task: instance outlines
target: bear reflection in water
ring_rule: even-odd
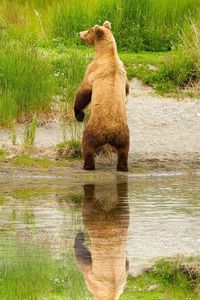
[[[128,268],[128,262],[125,251],[127,234],[129,222],[129,209],[127,195],[127,182],[116,182],[112,184],[96,185],[90,184],[84,186],[84,199],[82,205],[82,212],[85,229],[89,237],[86,242],[83,233],[79,233],[76,237],[74,246],[76,256],[80,269],[83,274],[87,287],[95,297],[96,300],[117,300],[123,292],[127,280]]]

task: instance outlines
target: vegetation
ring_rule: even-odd
[[[77,49],[70,49],[72,48],[66,49],[61,45],[53,50],[48,49],[46,53],[48,56],[50,62],[51,60],[53,70],[54,78],[57,87],[57,91],[65,102],[67,98],[67,103],[70,104],[73,102],[75,93],[82,79],[87,66],[91,60],[92,54],[89,53],[87,49],[86,50],[82,49],[81,50]]]
[[[63,142],[57,145],[57,158],[80,158],[81,156],[81,145],[80,141],[74,140],[68,140],[70,141]]]
[[[37,122],[35,117],[33,118],[31,123],[25,126],[24,133],[24,150],[28,152],[30,151],[34,144],[36,133],[36,122]]]
[[[177,87],[183,88],[189,84],[194,82],[198,82],[200,78],[200,55],[199,51],[200,39],[200,21],[193,21],[189,20],[185,25],[180,35],[180,43],[177,49],[173,54],[165,63],[158,73],[158,77],[153,79],[159,83],[162,89],[162,85],[169,86],[172,91],[174,87],[179,88]]]
[[[1,147],[0,150],[0,161],[4,160],[8,154],[7,150],[5,149],[7,148]]]
[[[35,157],[33,157],[27,154],[21,154],[23,155],[15,156],[11,159],[7,159],[7,162],[10,162],[15,165],[21,167],[27,167],[34,168],[32,167],[38,168],[45,171],[46,173],[46,169],[50,167],[57,166],[68,166],[70,165],[69,162],[63,162],[52,160],[46,157],[41,158]],[[6,152],[3,157],[3,154],[2,156],[2,160],[5,159],[6,155]],[[1,155],[0,158],[1,160]]]
[[[36,198],[47,195],[52,193],[52,190],[51,190],[47,188],[42,187],[38,188],[39,187],[36,187],[32,188],[23,188],[15,189],[15,190],[10,192],[10,195],[14,198],[22,201],[23,200],[30,200],[32,198]]]
[[[0,49],[0,58],[1,56],[0,65],[0,126],[5,126],[10,127],[13,125],[13,121],[17,118],[24,118],[24,116],[32,116],[32,114],[36,112],[47,111],[52,100],[51,93],[52,95],[52,84],[50,67],[48,61],[44,59],[35,47],[33,43],[21,42],[15,40],[11,40],[7,38],[1,38],[0,41],[1,46]]]
[[[16,241],[4,235],[3,240],[0,246],[0,299],[5,300],[42,299],[47,300],[76,299],[93,299],[86,287],[82,274],[79,269],[73,254],[69,252],[65,253],[58,259],[54,259],[47,245],[29,241]],[[200,279],[189,276],[180,268],[180,262],[175,259],[167,261],[163,260],[156,263],[155,267],[150,271],[144,273],[141,277],[135,278],[129,277],[127,283],[124,293],[120,298],[121,300],[132,299],[150,300],[161,299],[174,299],[172,300],[190,299],[199,300],[199,287]]]
[[[181,90],[199,80],[200,60],[199,48],[200,40],[200,20],[199,16],[200,6],[199,0],[131,0],[124,1],[120,0],[89,0],[85,1],[75,0],[66,1],[62,0],[57,1],[19,0],[14,1],[2,0],[0,6],[0,127],[7,127],[12,129],[16,121],[25,121],[32,119],[33,115],[43,114],[48,116],[53,104],[64,105],[63,114],[69,113],[77,88],[82,78],[86,67],[93,56],[93,51],[83,45],[76,36],[76,32],[90,27],[97,23],[101,24],[107,19],[111,21],[113,30],[122,59],[126,64],[129,78],[136,76],[148,84],[154,86],[159,93],[173,93]]]
[[[43,1],[33,0],[25,0],[9,1],[3,0],[1,6],[1,26],[4,30],[8,30],[10,35],[20,37],[22,33],[25,33],[26,37],[41,40],[45,44],[46,41],[54,39],[53,42],[61,41],[69,45],[78,45],[81,43],[75,38],[75,33],[92,26],[97,23],[101,23],[107,19],[111,21],[116,38],[120,49],[135,51],[147,50],[148,51],[163,51],[170,50],[174,44],[176,44],[179,38],[179,32],[188,17],[198,18],[200,4],[198,0],[168,0],[129,0],[125,1],[121,0],[89,0],[85,1],[77,0],[71,0],[67,1],[61,0],[57,1],[47,0]]]
[[[16,128],[13,124],[13,126],[11,130],[10,137],[13,145],[15,146],[17,141],[17,135]]]
[[[54,260],[47,246],[38,244],[32,242],[22,244],[20,241],[16,242],[11,239],[9,243],[6,240],[6,250],[5,247],[5,243],[1,243],[0,260],[0,298],[3,300],[21,300],[28,299],[26,300],[41,299],[47,300],[58,299],[71,299],[75,296],[76,299],[86,299],[88,292],[77,266],[74,261],[74,257],[70,253],[59,260]]]
[[[174,1],[158,0],[132,0],[124,1],[120,0],[92,1],[90,0],[84,1],[77,0],[65,2],[59,1],[58,9],[55,9],[55,13],[52,20],[52,32],[54,37],[61,37],[68,44],[77,43],[75,33],[92,26],[97,23],[101,23],[105,20],[110,20],[120,49],[126,50],[137,51],[145,50],[150,51],[163,51],[170,50],[175,43],[177,43],[179,30],[188,16],[197,17],[200,5],[198,0],[178,0]]]
[[[158,299],[181,300],[183,299],[188,300],[199,300],[200,298],[199,296],[200,278],[192,279],[192,276],[187,275],[180,267],[181,263],[178,259],[174,259],[170,260],[162,260],[157,262],[155,266],[151,271],[145,272],[142,276],[135,279],[129,278],[126,290],[124,294],[120,299],[130,299],[153,300]]]

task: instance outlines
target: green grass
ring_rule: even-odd
[[[0,195],[0,205],[4,205],[7,201],[7,200],[4,196]]]
[[[86,299],[90,299],[89,295],[81,274],[75,261],[74,260],[74,256],[70,253],[64,255],[61,259],[57,260],[53,259],[48,247],[41,243],[19,241],[17,242],[4,237],[0,246],[0,299],[3,300],[37,300],[42,299],[47,300],[60,299],[75,299],[79,300]]]
[[[164,65],[164,63],[170,52],[146,52],[134,53],[126,52],[122,52],[119,54],[126,67],[128,78],[131,79],[134,77],[141,79],[145,84],[151,76]],[[153,71],[152,69],[153,66]]]
[[[113,30],[122,59],[127,66],[128,78],[136,76],[148,84],[153,85],[160,94],[177,93],[191,83],[200,80],[200,57],[199,53],[200,35],[200,20],[199,16],[200,6],[199,0],[116,0],[88,0],[84,1],[78,0],[68,1],[60,0],[56,1],[20,0],[13,1],[3,0],[0,5],[0,127],[13,128],[15,121],[23,121],[30,120],[36,114],[49,112],[53,96],[67,106],[72,106],[75,94],[84,74],[86,67],[93,57],[93,51],[87,47],[76,37],[75,33],[90,27],[97,23],[101,24],[106,20],[111,21]],[[151,65],[158,68],[153,70]],[[168,51],[166,55],[163,51]],[[141,51],[137,54],[133,53]]]
[[[0,64],[0,126],[11,126],[16,118],[23,118],[24,115],[31,116],[35,113],[38,113],[42,111],[48,111],[52,100],[52,80],[50,67],[48,62],[35,47],[34,44],[24,43],[14,41],[2,38],[4,39],[0,39],[0,58],[1,56]]]
[[[13,197],[20,200],[28,200],[34,197],[37,197],[47,195],[53,192],[50,189],[46,188],[37,188],[33,187],[35,188],[24,188],[16,189],[10,193],[12,197]]]
[[[4,92],[0,92],[0,126],[10,128],[13,126],[15,118],[17,117],[17,104],[14,97],[14,94],[12,93],[8,90],[4,90]]]
[[[24,131],[24,143],[23,141],[24,150],[28,152],[33,148],[36,135],[36,131],[37,123],[36,117],[34,116],[31,122],[31,123],[26,125]]]
[[[2,147],[1,149],[0,147],[0,161],[3,161],[6,157],[8,154],[8,150],[7,152],[6,148]]]
[[[124,49],[134,51],[148,50],[149,51],[163,51],[170,50],[173,44],[177,43],[179,36],[179,31],[188,16],[197,17],[200,4],[198,0],[148,0],[130,0],[126,1],[118,0],[104,0],[96,1],[88,0],[86,1],[76,0],[67,2],[59,1],[52,19],[52,31],[54,37],[62,37],[67,44],[76,44],[78,43],[75,37],[75,33],[90,27],[97,23],[101,23],[108,19],[112,24],[114,33],[120,49]]]
[[[38,157],[34,157],[26,154],[22,154],[20,155],[14,156],[14,157],[10,159],[6,159],[6,155],[3,155],[2,157],[2,161],[5,161],[14,165],[21,167],[33,168],[34,167],[46,172],[46,169],[54,167],[59,167],[59,166],[63,167],[67,167],[70,166],[70,162],[68,161],[56,161],[51,159],[47,157],[40,158]]]
[[[82,275],[75,260],[74,255],[70,252],[66,252],[58,259],[54,259],[48,247],[41,242],[21,241],[20,239],[14,240],[7,235],[1,236],[0,253],[0,300],[34,300],[55,300],[74,299],[78,300],[87,299],[94,299],[88,291]],[[157,262],[153,270],[146,272],[141,276],[135,279],[130,277],[128,279],[124,293],[121,295],[120,300],[134,300],[138,299],[143,300],[161,300],[165,299],[174,300],[200,300],[199,291],[200,278],[193,279],[189,278],[179,267],[181,262],[177,259],[172,260],[162,260]],[[34,217],[30,212],[26,212],[25,217],[28,223]],[[157,286],[152,290],[148,290],[153,286]]]
[[[15,156],[11,161],[12,163],[18,166],[36,167],[43,168],[47,168],[51,166],[54,162],[47,158],[39,158],[33,157],[26,155],[22,155],[18,156]]]
[[[69,201],[79,206],[81,205],[82,195],[76,194],[71,192],[65,195],[60,199],[59,198],[59,203],[69,203]]]
[[[151,75],[147,77],[146,83],[154,84],[158,92],[162,93],[166,93],[179,91],[192,84],[200,80],[200,54],[199,50],[200,40],[200,21],[196,21],[189,20],[185,25],[182,31],[180,36],[181,40],[180,44],[176,50],[169,53],[165,58],[164,63],[160,67],[158,71]]]
[[[20,1],[22,0],[12,1],[4,0],[1,3],[0,18],[0,26],[9,33],[9,35],[20,39],[22,35],[36,40],[44,44],[53,41],[51,39],[60,40],[67,45],[78,45],[81,43],[75,38],[75,33],[90,27],[98,23],[102,24],[105,20],[109,20],[112,24],[119,48],[134,51],[148,50],[149,51],[163,51],[170,50],[172,46],[178,42],[180,30],[184,25],[189,16],[196,19],[199,15],[200,2],[197,0],[129,0],[125,1],[121,0],[88,0],[84,1],[78,0],[71,0],[67,1],[61,0],[56,1],[48,0],[42,1],[34,0]]]
[[[141,79],[144,83],[152,86],[156,91],[158,93],[162,95],[167,95],[167,94],[179,96],[189,96],[188,93],[183,93],[182,90],[190,84],[197,82],[200,78],[200,56],[198,57],[199,54],[196,48],[196,57],[194,52],[191,51],[191,47],[186,49],[181,47],[175,51],[165,52],[150,52],[130,53],[124,52],[120,54],[121,59],[122,59],[126,66],[128,78],[131,79],[134,77]],[[195,40],[197,45],[200,41],[200,34],[199,36],[199,41]],[[190,95],[194,97],[194,94]],[[195,96],[199,96],[196,93]],[[199,31],[200,33],[200,26]]]
[[[81,142],[77,140],[70,140],[62,142],[57,145],[57,158],[63,158],[68,159],[73,158],[77,159],[81,157]]]
[[[21,300],[26,299],[28,300],[39,299],[40,295],[50,292],[51,280],[51,276],[53,269],[53,265],[48,251],[41,248],[34,248],[34,245],[29,244],[19,244],[16,242],[11,240],[1,245],[0,260],[0,299],[5,300]]]
[[[192,280],[187,277],[179,268],[180,262],[175,259],[171,260],[162,260],[157,262],[153,270],[148,272],[145,272],[142,276],[135,279],[133,278],[129,278],[125,292],[120,299],[124,300],[128,300],[130,299],[134,300],[138,299],[143,300],[161,300],[165,299],[174,300],[199,300],[200,298],[198,291],[199,289],[200,279]],[[147,290],[152,286],[156,286],[158,287],[152,290]]]
[[[78,88],[78,87],[82,80],[87,66],[90,62],[92,58],[92,54],[86,49],[68,48],[62,45],[58,45],[54,50],[47,49],[46,54],[48,58],[52,65],[54,80],[57,87],[57,92],[62,98],[62,100],[69,104],[74,101],[75,94]]]

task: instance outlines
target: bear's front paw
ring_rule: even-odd
[[[76,119],[80,122],[84,122],[83,121],[85,115],[83,111],[77,111],[79,112],[75,111],[75,115]]]

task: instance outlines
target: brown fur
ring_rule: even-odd
[[[96,148],[108,143],[116,148],[118,155],[117,169],[121,171],[127,171],[128,169],[127,163],[129,147],[129,130],[127,124],[125,104],[127,93],[128,95],[129,89],[128,82],[124,66],[118,56],[115,40],[111,31],[110,23],[106,21],[103,26],[96,25],[89,30],[80,32],[80,36],[83,41],[94,46],[96,50],[96,54],[94,59],[87,69],[82,83],[76,97],[74,108],[76,117],[80,121],[82,121],[84,117],[83,109],[89,104],[91,94],[91,116],[84,130],[83,137],[83,142],[84,168],[88,170],[93,170],[95,167],[94,157]]]
[[[114,184],[94,186],[93,184],[84,186],[84,198],[82,206],[82,214],[85,228],[89,235],[89,250],[84,244],[84,234],[78,234],[75,241],[75,252],[78,263],[83,275],[88,288],[93,294],[96,300],[117,300],[122,293],[127,279],[128,267],[128,261],[125,254],[127,232],[129,221],[129,211],[128,202],[126,201],[127,193],[127,182],[112,183]],[[108,200],[108,195],[110,196]]]

